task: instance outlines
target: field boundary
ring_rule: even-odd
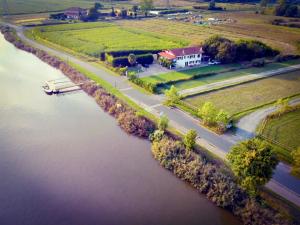
[[[209,93],[216,91],[222,90],[236,86],[248,83],[254,82],[260,80],[269,78],[275,76],[283,74],[289,72],[297,71],[299,70],[300,72],[300,64],[296,64],[298,65],[295,65],[284,67],[277,69],[264,72],[261,73],[270,73],[271,74],[263,75],[259,75],[260,73],[256,74],[252,74],[246,75],[246,77],[240,76],[242,77],[236,77],[239,78],[246,78],[249,76],[253,76],[257,75],[258,76],[242,81],[237,81],[235,84],[233,81],[233,83],[217,87],[214,87],[210,89],[204,90],[199,92],[195,92],[190,94],[184,94],[185,91],[188,90],[188,89],[178,92],[181,93],[183,96],[183,98],[186,98]],[[222,83],[224,81],[222,81],[218,83]],[[213,83],[210,85],[215,84],[217,83]],[[231,79],[233,80],[237,78],[235,78]],[[204,88],[205,87],[201,86],[199,87],[203,87]]]

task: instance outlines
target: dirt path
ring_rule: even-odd
[[[271,113],[275,111],[277,107],[273,106],[259,110],[256,111],[244,117],[242,117],[236,125],[237,129],[235,135],[241,139],[239,140],[243,140],[251,138],[255,136],[255,132],[258,126],[262,121],[265,118]],[[291,100],[289,104],[292,105],[299,104],[300,102],[300,98],[296,98],[298,99]]]

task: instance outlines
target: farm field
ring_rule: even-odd
[[[137,21],[125,21],[127,20],[117,21],[124,27],[133,27],[138,30],[140,30],[168,35],[177,38],[183,38],[190,41],[190,45],[195,45],[199,44],[204,40],[213,35],[217,34],[234,40],[241,39],[256,39],[268,44],[272,47],[280,50],[285,53],[294,54],[298,52],[297,43],[299,41],[300,29],[298,28],[292,28],[276,26],[270,24],[270,21],[277,17],[265,15],[257,15],[252,12],[230,12],[224,13],[220,12],[206,15],[205,16],[223,19],[231,19],[235,22],[218,25],[204,26],[194,24],[163,19],[157,19]]]
[[[300,93],[300,71],[291,72],[260,80],[239,85],[229,88],[222,89],[204,94],[197,95],[183,99],[183,101],[192,106],[196,108],[200,107],[203,103],[208,101],[213,103],[218,109],[223,109],[231,115],[233,115],[246,110],[277,100],[277,99],[286,97]]]
[[[272,141],[279,143],[282,147],[279,147],[275,148],[279,156],[285,160],[283,161],[291,162],[291,158],[290,153],[291,150],[295,150],[300,144],[300,110],[298,110],[285,114],[278,118],[269,120],[264,128],[262,132],[263,137]]]
[[[69,7],[77,6],[80,7],[90,7],[94,4],[95,0],[41,0],[6,0],[7,4],[5,7],[5,4],[1,2],[0,7],[0,15],[3,15],[7,10],[9,14],[18,14],[31,13],[44,12],[57,11],[65,9]]]
[[[62,25],[50,26],[34,28],[32,31],[33,36],[62,46],[78,52],[93,56],[97,56],[102,52],[126,50],[158,50],[168,48],[174,48],[186,46],[188,42],[181,40],[174,40],[171,38],[161,35],[140,31],[134,30],[130,28],[125,28],[113,23],[98,22],[96,23],[81,23]]]

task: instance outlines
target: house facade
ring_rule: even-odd
[[[88,11],[89,10],[78,7],[73,7],[71,8],[70,8],[66,10],[65,9],[64,15],[65,15],[67,19],[79,20],[81,17],[86,16],[88,15]]]
[[[175,68],[180,68],[196,66],[202,64],[203,54],[204,53],[202,47],[198,46],[197,47],[177,48],[179,49],[168,50],[158,53],[159,58],[170,61]]]

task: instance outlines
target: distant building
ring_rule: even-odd
[[[64,15],[68,18],[66,19],[70,19],[79,20],[80,18],[88,15],[88,11],[89,10],[78,7],[72,7],[70,8],[66,10],[65,9]]]
[[[201,47],[189,47],[185,48],[180,48],[176,49],[168,50],[158,53],[159,57],[159,58],[163,58],[171,62],[175,68],[181,68],[199,65],[202,63],[203,54],[204,52]]]

